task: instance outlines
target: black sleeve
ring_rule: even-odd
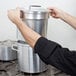
[[[36,54],[37,52],[39,56],[46,64],[54,65],[53,66],[63,71],[64,72],[73,76],[76,76],[76,52],[74,51],[70,51],[66,48],[62,48],[60,45],[55,42],[49,40],[43,37],[40,37],[37,41],[34,48]]]

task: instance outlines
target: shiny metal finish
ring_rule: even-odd
[[[26,19],[25,21],[28,25],[28,26],[38,33],[45,37],[47,33],[47,20],[42,20],[44,19],[40,20],[32,20]]]
[[[41,60],[38,55],[34,53],[32,48],[27,44],[24,44],[18,43],[18,58],[20,69],[19,67],[20,71],[21,71],[29,73],[37,73],[45,71],[47,69],[47,65],[42,61]],[[47,30],[48,17],[49,17],[48,11],[39,6],[31,6],[29,10],[28,11],[22,10],[21,9],[22,13],[22,19],[25,23],[26,21],[27,26],[28,26],[38,33],[44,37],[46,37],[47,31]],[[18,40],[22,40],[26,42],[23,38],[20,32],[18,30],[17,35]]]
[[[19,67],[20,71],[28,73],[39,73],[44,71],[47,70],[47,66],[41,61],[38,55],[34,53],[32,48],[27,44],[18,43],[18,57]]]
[[[17,52],[14,50],[12,50],[12,44],[13,44],[10,40],[8,43],[8,39],[7,41],[4,41],[0,43],[0,60],[3,61],[8,61],[17,59]]]
[[[48,19],[49,15],[48,12],[49,11],[45,9],[40,6],[37,6],[34,5],[30,6],[28,10],[22,9],[23,13],[23,15],[22,13],[23,17],[22,15],[23,19],[40,19],[38,20],[43,19]]]

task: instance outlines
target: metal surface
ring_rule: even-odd
[[[44,64],[40,59],[38,55],[34,53],[32,48],[27,44],[24,44],[18,43],[18,60],[20,71],[28,73],[39,73],[44,71],[47,70],[47,65]]]
[[[28,10],[22,9],[22,14],[23,20],[26,19],[40,19],[38,20],[43,19],[48,19],[49,15],[48,10],[43,8],[39,6],[30,6]]]
[[[25,21],[30,28],[31,28],[38,33],[45,37],[47,32],[47,20],[30,20],[29,19],[25,20]]]
[[[14,49],[13,51],[11,47],[12,47],[12,44],[11,46],[12,42],[4,41],[5,42],[1,42],[0,45],[0,60],[3,61],[8,61],[17,59],[17,53]]]
[[[31,73],[37,73],[45,71],[47,69],[47,65],[43,62],[41,60],[38,55],[34,53],[32,48],[27,44],[23,44],[19,43],[18,46],[18,55],[19,67],[20,65],[19,69],[24,72]],[[26,21],[27,26],[28,26],[38,33],[42,35],[44,37],[46,37],[47,29],[48,16],[49,16],[48,12],[44,9],[39,6],[31,6],[29,10],[28,11],[22,10],[20,10],[24,12],[22,12],[22,16],[23,18],[22,19],[25,23]],[[18,30],[17,35],[18,40],[22,40],[26,42],[23,38],[20,32]]]

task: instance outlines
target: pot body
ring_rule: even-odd
[[[0,43],[0,60],[3,61],[9,61],[17,59],[17,51],[16,50],[12,50],[12,45],[10,45],[6,42],[8,41],[4,42],[3,41],[1,45]],[[5,45],[5,43],[6,43],[6,44]]]
[[[39,57],[38,55],[34,53],[32,48],[27,44],[24,44],[18,43],[18,57],[19,69],[20,71],[28,73],[39,73],[44,71],[47,70],[47,65],[44,63],[43,62]]]

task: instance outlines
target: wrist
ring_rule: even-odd
[[[65,20],[66,14],[65,12],[62,12],[61,16],[60,14],[60,19],[63,20]]]
[[[24,28],[24,25],[27,29],[27,24],[22,21],[22,19],[18,19],[15,23],[18,28],[20,29]]]
[[[16,26],[21,26],[19,25],[23,22],[22,19],[15,19],[14,24],[16,24]]]

